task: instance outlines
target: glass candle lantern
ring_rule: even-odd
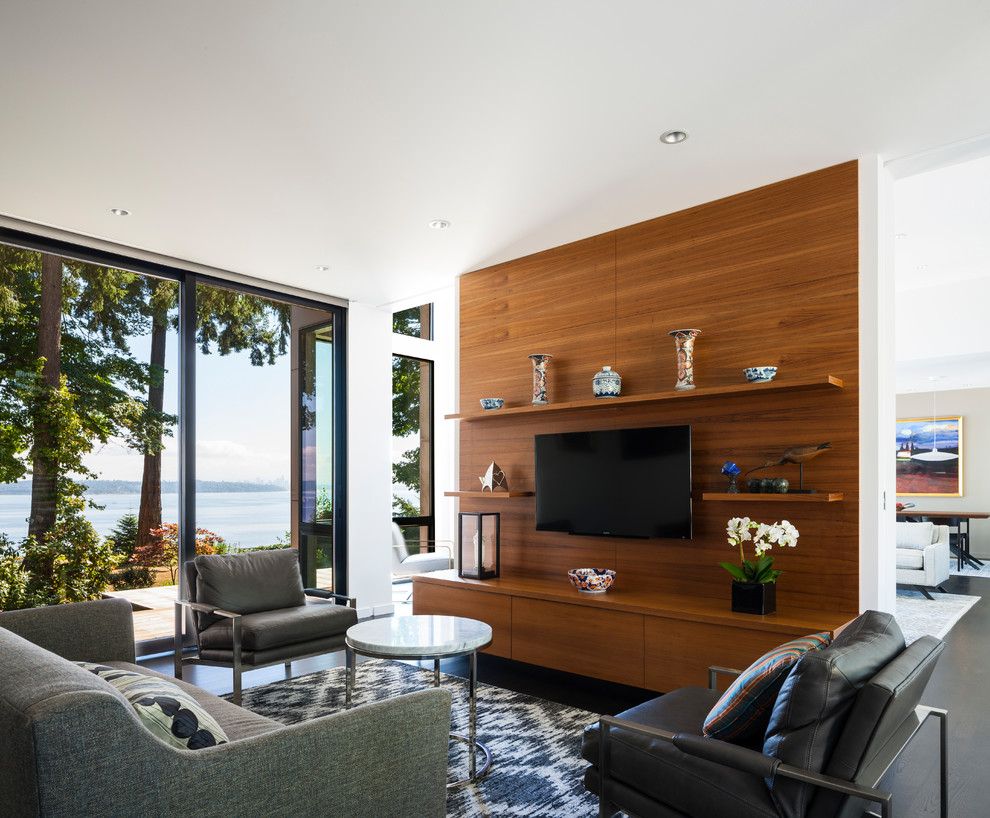
[[[500,513],[460,512],[459,517],[458,535],[459,561],[458,573],[460,577],[476,579],[487,579],[499,576]]]

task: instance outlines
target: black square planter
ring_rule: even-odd
[[[773,613],[776,609],[776,584],[772,582],[762,583],[749,583],[732,580],[732,611],[742,613],[762,615]]]

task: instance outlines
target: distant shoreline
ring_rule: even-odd
[[[196,480],[196,493],[234,493],[257,492],[274,492],[289,491],[288,486],[264,483]],[[96,480],[94,481],[84,481],[88,492],[101,495],[122,494],[141,494],[142,481],[106,480]],[[31,491],[31,481],[23,481],[16,483],[0,484],[0,495],[29,495]],[[162,481],[162,493],[178,493],[178,483],[174,481]]]

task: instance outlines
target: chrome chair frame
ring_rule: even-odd
[[[883,777],[927,720],[932,717],[940,721],[940,818],[948,818],[948,770],[947,747],[948,737],[947,710],[920,705],[915,708],[915,724],[909,724],[908,720],[888,744],[887,752],[878,757],[859,777],[874,782],[870,785],[856,784],[782,763],[777,759],[747,748],[733,747],[734,754],[742,756],[745,760],[731,766],[764,778],[782,777],[792,779],[879,804],[882,818],[893,818],[892,794],[875,788]],[[611,745],[610,738],[611,728],[618,728],[671,743],[684,753],[722,764],[728,763],[724,754],[718,752],[720,741],[696,736],[676,734],[614,717],[604,716],[599,720],[600,739],[599,752],[600,790],[599,818],[610,818],[617,812],[608,795]],[[638,818],[624,809],[633,818]]]
[[[174,611],[175,632],[174,653],[174,676],[181,680],[184,665],[200,665],[233,669],[233,687],[232,702],[240,706],[242,693],[242,674],[245,669],[251,670],[285,664],[287,679],[290,674],[292,661],[323,655],[328,651],[320,651],[296,655],[289,659],[245,666],[242,662],[241,625],[242,615],[187,600],[176,600]],[[228,662],[200,659],[197,636],[191,620],[194,613],[209,614],[230,619],[232,624],[232,661]],[[308,596],[325,599],[332,599],[357,609],[357,599],[334,593],[321,589],[305,588],[304,593]],[[195,655],[183,656],[185,637],[188,632],[196,638]],[[339,651],[345,649],[341,644]],[[189,629],[184,628],[188,623]]]

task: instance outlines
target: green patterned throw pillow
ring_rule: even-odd
[[[167,680],[134,672],[86,662],[75,662],[81,667],[95,674],[116,688],[134,707],[142,723],[156,736],[170,745],[184,749],[196,750],[229,742],[228,738],[218,723],[188,694]]]

